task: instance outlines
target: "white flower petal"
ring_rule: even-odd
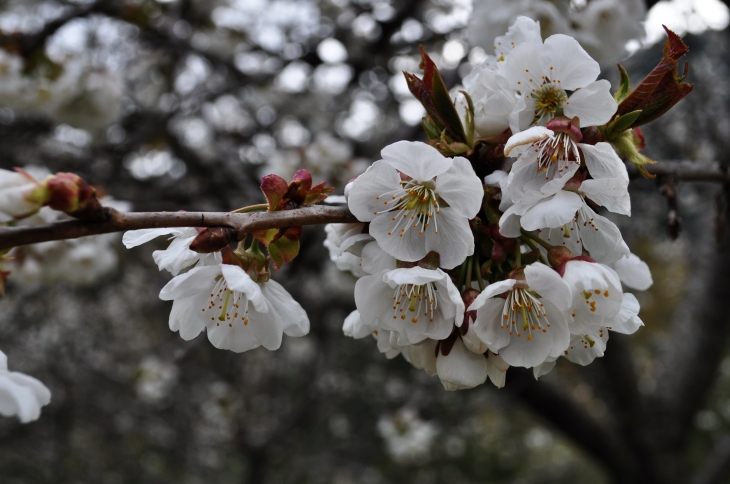
[[[161,289],[159,297],[163,300],[169,300],[186,298],[200,293],[202,287],[212,287],[214,278],[221,274],[221,266],[203,266],[196,267],[185,273],[177,276],[172,279]]]
[[[533,370],[533,375],[536,380],[552,371],[556,364],[556,359],[548,360],[543,363],[534,367]]]
[[[606,124],[617,111],[617,104],[610,92],[610,82],[606,80],[599,80],[589,84],[574,92],[572,94],[564,106],[564,112],[567,117],[572,118],[578,115],[581,127],[598,126]]]
[[[549,356],[556,356],[562,353],[569,345],[570,335],[563,313],[545,299],[540,299],[548,316],[550,327],[544,332],[538,329],[531,332],[532,338],[528,340],[528,332],[521,329],[522,321],[517,321],[520,337],[514,332],[510,337],[509,344],[499,350],[499,354],[505,362],[513,366],[530,368],[544,363]],[[504,328],[499,331],[506,334],[510,329]]]
[[[281,317],[273,306],[272,301],[266,300],[267,307],[267,311],[259,311],[254,307],[249,306],[248,325],[244,325],[243,321],[237,321],[233,329],[240,330],[247,326],[250,326],[258,342],[268,350],[275,350],[279,348],[282,341],[284,324]],[[225,324],[221,324],[221,327],[228,326]]]
[[[607,178],[619,178],[624,179],[628,182],[629,178],[625,164],[618,156],[615,151],[609,143],[600,142],[595,145],[577,144],[583,153],[585,162],[589,172],[594,179]]]
[[[567,311],[570,307],[572,300],[570,288],[567,284],[556,271],[542,263],[536,262],[524,268],[525,279],[530,289],[536,291],[541,297],[550,301],[561,311]]]
[[[600,73],[600,66],[580,45],[574,38],[561,34],[551,35],[546,39],[540,53],[540,58],[544,67],[544,73],[552,72],[553,80],[558,81],[562,88],[571,91],[587,86],[595,80]],[[582,123],[583,127],[589,124]],[[515,54],[516,48],[511,56]]]
[[[553,196],[539,202],[525,212],[520,221],[522,227],[526,230],[531,231],[546,228],[553,228],[561,226],[567,223],[574,218],[575,214],[584,203],[580,196],[572,192],[561,190]]]
[[[437,371],[437,364],[435,352],[437,341],[428,339],[419,344],[406,346],[402,348],[402,356],[417,369],[423,369],[430,376],[436,375]]]
[[[154,229],[145,229],[133,230],[125,232],[122,239],[123,243],[127,249],[141,245],[160,236],[172,234],[176,235],[182,232],[182,229],[178,228],[158,228]]]
[[[452,159],[444,157],[437,149],[425,143],[419,142],[403,141],[399,141],[386,147],[381,150],[381,155],[384,161],[402,173],[409,176],[418,181],[427,181],[447,171],[452,166]],[[352,198],[352,190],[350,196]]]
[[[583,246],[589,253],[592,258],[598,262],[605,264],[609,264],[629,253],[629,250],[623,239],[620,231],[616,225],[606,218],[595,213],[588,205],[584,205],[579,212],[577,227],[579,231],[580,240]]]
[[[361,263],[362,269],[366,274],[374,274],[383,270],[392,270],[396,268],[397,260],[382,249],[376,241],[371,241],[362,248],[362,259]]]
[[[631,215],[631,203],[628,191],[628,181],[623,179],[615,178],[604,178],[602,179],[589,179],[581,183],[580,190],[590,199],[612,212],[629,216]]]
[[[298,302],[278,282],[270,280],[261,285],[261,291],[266,299],[271,302],[274,308],[283,322],[283,332],[289,336],[296,337],[302,337],[309,333],[310,329],[310,322],[306,312]]]
[[[206,327],[206,322],[204,318],[216,317],[205,314],[212,314],[212,310],[204,313],[200,310],[207,308],[208,294],[199,289],[199,293],[189,297],[175,299],[169,317],[169,328],[174,332],[179,332],[181,338],[187,341],[191,340],[198,336]]]
[[[482,201],[484,194],[484,189],[482,183],[476,175],[469,161],[465,158],[459,157],[455,157],[451,166],[448,170],[437,177],[436,184],[436,193],[447,202],[454,213],[469,219],[475,217],[481,208]]]
[[[609,335],[608,330],[604,329],[587,335],[576,335],[571,338],[570,346],[566,351],[565,357],[572,362],[584,366],[592,363],[595,358],[603,356],[605,351]]]
[[[252,324],[247,325],[237,322],[236,327],[231,327],[227,324],[213,325],[208,327],[208,339],[214,347],[239,353],[247,351],[262,346],[255,335]]]
[[[451,269],[462,263],[466,258],[474,253],[474,238],[468,220],[453,213],[453,209],[449,208],[440,208],[441,213],[437,216],[437,222],[438,234],[435,233],[426,239],[425,250],[424,256],[431,251],[439,252],[440,257],[440,267],[447,269]]]
[[[624,257],[620,258],[613,263],[613,267],[623,284],[634,289],[642,291],[647,290],[653,283],[651,272],[647,264],[634,254],[630,253]]]
[[[487,359],[482,355],[475,354],[467,350],[460,338],[457,337],[448,355],[438,354],[436,361],[437,374],[443,385],[446,390],[455,390],[472,388],[485,382],[487,378]]]
[[[375,162],[361,175],[353,182],[348,197],[348,207],[358,220],[362,222],[368,222],[373,220],[376,216],[375,212],[379,212],[385,209],[384,202],[377,197],[400,188],[400,178],[395,168],[382,160]]]
[[[395,222],[389,214],[384,214],[375,218],[371,223],[370,228],[370,232],[384,251],[390,255],[402,261],[417,261],[424,257],[428,251],[426,250],[427,234],[431,235],[435,229],[432,222],[426,233],[419,233],[419,229],[411,230],[412,227],[402,233],[394,229]]]
[[[377,326],[369,326],[364,323],[361,318],[358,310],[353,310],[345,319],[343,325],[343,333],[347,336],[356,339],[361,339],[370,335],[377,329]]]
[[[640,327],[644,325],[642,321],[638,316],[640,310],[640,306],[635,296],[630,293],[624,293],[620,310],[616,316],[605,321],[606,326],[612,331],[624,334],[634,334]]]
[[[541,126],[535,126],[523,131],[519,132],[511,136],[505,145],[504,150],[504,156],[508,157],[513,149],[519,146],[529,145],[543,139],[553,137],[553,131]]]
[[[220,267],[221,272],[226,281],[226,284],[229,290],[237,291],[246,295],[247,299],[252,303],[257,311],[264,312],[268,311],[267,301],[263,294],[260,286],[251,279],[251,278],[241,267],[223,263]]]

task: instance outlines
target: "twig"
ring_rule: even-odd
[[[648,165],[644,165],[648,172],[655,175],[661,175],[672,176],[675,180],[690,181],[730,182],[730,174],[723,170],[719,163],[715,162],[707,163],[701,163],[685,160],[680,161],[662,161],[655,164]],[[640,174],[634,165],[627,163],[627,169],[631,178],[639,178]]]
[[[122,213],[107,207],[105,209],[105,220],[96,222],[73,220],[34,226],[19,226],[0,229],[0,250],[12,247],[54,240],[72,239],[85,236],[140,229],[171,227],[229,227],[237,230],[239,240],[252,231],[274,228],[332,223],[350,223],[358,221],[346,207],[320,206],[311,206],[287,211],[247,213],[211,212],[150,212]]]

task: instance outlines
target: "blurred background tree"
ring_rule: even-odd
[[[609,483],[730,483],[730,244],[725,238],[729,187],[661,178],[632,182],[633,218],[613,217],[633,250],[651,265],[655,284],[639,296],[646,326],[631,340],[612,335],[607,355],[586,369],[564,364],[536,383],[529,372],[510,369],[502,391],[488,385],[454,394],[401,359],[385,360],[371,341],[343,338],[342,321],[353,308],[353,278],[336,270],[326,255],[321,228],[306,228],[300,257],[276,276],[311,315],[312,333],[306,338],[286,339],[280,351],[254,350],[241,355],[214,349],[204,337],[186,343],[166,328],[169,305],[156,297],[169,276],[157,272],[147,247],[124,252],[117,236],[29,249],[18,258],[0,313],[0,344],[18,370],[37,376],[53,390],[53,400],[36,423],[22,426],[13,419],[0,419],[0,481],[4,483],[86,482],[355,483]],[[418,44],[424,44],[451,86],[456,88],[518,13],[540,19],[544,34],[570,32],[604,67],[604,76],[616,83],[615,61],[622,60],[637,83],[659,60],[663,23],[687,36],[695,91],[645,131],[648,157],[669,162],[685,161],[728,169],[730,117],[728,8],[717,0],[634,1],[456,0],[187,0],[3,1],[0,7],[0,166],[75,172],[135,210],[227,210],[262,201],[259,177],[272,172],[287,178],[302,166],[340,189],[376,159],[381,148],[394,141],[424,139],[419,123],[424,110],[408,91],[401,71],[418,72]]]

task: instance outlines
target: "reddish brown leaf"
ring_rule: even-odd
[[[289,185],[285,180],[277,175],[271,174],[263,177],[262,180],[261,189],[268,202],[268,211],[276,211],[288,191]]]
[[[661,61],[632,93],[627,96],[618,106],[617,115],[621,116],[637,110],[643,111],[631,126],[633,128],[647,123],[661,116],[689,93],[694,85],[682,82],[688,71],[688,63],[685,64],[683,76],[678,77],[678,59],[688,52],[688,48],[677,34],[664,27],[668,35],[668,39],[664,47],[664,56]]]

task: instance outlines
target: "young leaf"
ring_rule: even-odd
[[[460,118],[438,69],[421,45],[422,62],[420,66],[424,72],[422,80],[412,74],[404,72],[405,77],[410,91],[423,105],[427,113],[440,132],[446,130],[448,135],[453,141],[462,143],[466,142],[466,136]]]
[[[685,63],[683,76],[678,77],[678,58],[687,53],[689,49],[679,36],[664,26],[668,39],[664,47],[662,60],[641,83],[637,88],[626,97],[618,106],[617,114],[621,116],[638,110],[642,111],[635,121],[629,126],[633,128],[647,123],[662,115],[683,98],[693,89],[693,85],[682,82],[688,72],[688,63]]]

